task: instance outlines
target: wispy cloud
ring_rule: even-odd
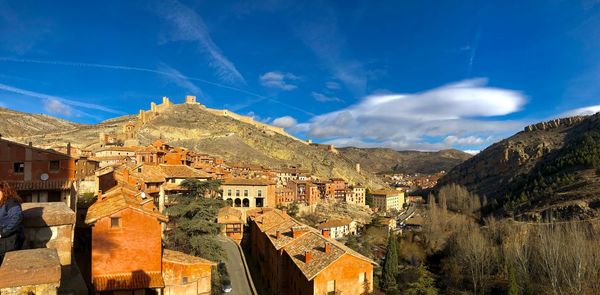
[[[58,100],[54,99],[44,99],[44,108],[48,113],[52,114],[56,114],[66,116],[71,116],[73,112],[73,109],[69,106]]]
[[[292,90],[297,89],[297,85],[291,83],[299,80],[299,77],[291,73],[275,71],[271,71],[265,73],[259,77],[260,84],[265,87],[279,89],[287,91],[291,91]]]
[[[315,100],[319,101],[320,102],[343,102],[343,100],[335,96],[331,96],[321,93],[312,91],[311,94]]]
[[[327,81],[325,85],[327,89],[333,90],[337,90],[341,89],[341,87],[339,83],[332,81]]]
[[[212,39],[204,22],[201,16],[189,7],[176,0],[169,1],[161,1],[156,11],[159,16],[166,21],[171,30],[166,37],[166,41],[186,41],[195,42],[206,54],[209,61],[209,65],[215,70],[218,77],[224,81],[228,82],[245,84],[246,82],[244,78],[240,73],[235,66],[222,52]]]
[[[370,95],[362,99],[359,103],[339,110],[314,117],[306,123],[300,123],[293,127],[294,131],[335,144],[366,146],[386,146],[398,149],[436,150],[456,146],[473,146],[477,147],[489,142],[494,138],[507,135],[522,128],[527,122],[495,119],[493,118],[510,114],[520,111],[526,102],[525,96],[517,91],[486,86],[486,79],[475,79],[457,82],[422,92],[409,94],[394,93]]]
[[[597,113],[600,112],[600,105],[594,105],[590,106],[574,109],[560,114],[559,117],[583,116],[592,115]]]
[[[170,81],[182,88],[187,90],[191,94],[204,96],[203,91],[196,85],[190,80],[190,78],[184,75],[176,69],[168,65],[163,63],[159,68],[162,72],[168,73],[168,76],[171,78]]]
[[[41,99],[46,105],[55,105],[50,109],[59,109],[58,107],[62,108],[62,113],[67,109],[63,106],[59,106],[56,102],[58,102],[64,105],[71,107],[78,107],[110,113],[120,115],[124,115],[125,113],[121,111],[96,104],[78,101],[50,95],[32,91],[23,89],[0,83],[0,90],[17,94],[30,97]]]
[[[0,57],[0,61],[10,62],[54,65],[89,68],[95,68],[112,70],[131,71],[135,71],[167,76],[175,78],[184,78],[193,81],[195,81],[244,94],[257,98],[250,103],[244,105],[245,108],[255,103],[266,100],[279,104],[287,108],[306,114],[313,117],[315,114],[307,111],[299,107],[285,103],[275,98],[266,96],[234,86],[227,85],[196,77],[186,76],[180,73],[181,76],[173,72],[164,71],[155,69],[141,67],[137,67],[125,65],[116,65],[78,62],[56,61],[46,60],[26,59],[22,59],[6,57]]]

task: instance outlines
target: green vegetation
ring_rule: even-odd
[[[380,287],[388,292],[397,290],[396,281],[396,277],[398,274],[398,258],[397,251],[396,236],[392,233],[390,233],[388,240],[387,250],[383,265],[382,271],[381,282]]]
[[[438,294],[437,290],[435,286],[435,280],[432,273],[430,273],[422,263],[416,268],[416,274],[418,278],[417,280],[409,284],[407,289],[402,293],[408,295],[436,295]]]
[[[175,199],[175,205],[171,206],[167,208],[167,213],[169,217],[169,229],[166,233],[166,237],[165,241],[168,248],[188,253],[215,261],[219,260],[224,256],[224,252],[218,243],[215,238],[219,234],[221,229],[220,225],[215,222],[220,208],[224,207],[225,203],[219,199],[206,197],[214,194],[218,190],[219,182],[215,181],[209,181],[203,182],[193,179],[187,179],[181,185],[189,190],[185,193],[168,197]]]
[[[506,210],[513,210],[521,206],[534,204],[544,198],[553,197],[560,188],[574,183],[576,179],[573,170],[582,168],[587,169],[596,169],[596,172],[600,171],[600,133],[596,131],[589,131],[580,136],[565,147],[559,150],[553,160],[537,168],[526,177],[519,178],[511,184],[510,193],[503,199],[499,201],[501,206]],[[491,211],[495,209],[496,205],[491,204],[487,211]]]

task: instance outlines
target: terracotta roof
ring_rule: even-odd
[[[289,245],[285,248],[285,252],[289,255],[292,260],[298,267],[309,281],[311,280],[319,273],[346,253],[346,251],[338,246],[330,242],[329,240],[318,233],[311,232],[297,238]],[[307,263],[305,263],[305,254],[308,250],[312,253],[312,259]],[[324,252],[325,243],[330,243],[331,249],[329,253]]]
[[[242,214],[242,212],[238,210],[231,207],[224,207],[219,210],[217,219],[217,223],[223,224],[236,223],[243,223]]]
[[[395,196],[400,194],[404,192],[401,191],[387,188],[384,188],[376,190],[370,193],[373,195],[384,195],[388,197],[391,196]]]
[[[60,159],[75,159],[75,158],[69,155],[50,149],[45,149],[33,146],[31,146],[27,144],[23,144],[18,142],[12,141],[2,138],[0,138],[0,141],[4,141],[12,145],[15,145],[30,148],[34,150],[36,150],[43,153],[48,153],[61,156],[65,157]]]
[[[239,178],[235,178],[233,179],[225,179],[222,184],[223,185],[237,185],[258,186],[265,186],[273,184],[273,182],[269,180],[263,179],[249,179]]]
[[[136,167],[131,170],[131,174],[135,177],[140,178],[141,181],[146,182],[158,183],[166,181],[165,176],[162,169],[157,165],[151,165],[143,164]],[[141,168],[141,172],[137,172],[139,168]]]
[[[198,170],[189,166],[183,165],[169,165],[161,164],[160,167],[166,178],[211,178],[212,176],[204,171]]]
[[[217,263],[203,258],[190,255],[177,251],[166,249],[164,249],[163,252],[162,260],[165,261],[181,264],[193,265],[198,264],[208,265],[215,266],[218,264]]]
[[[337,227],[346,226],[348,225],[353,221],[350,219],[343,218],[345,219],[330,219],[325,222],[322,223],[317,226],[318,229],[330,228]]]
[[[113,290],[132,289],[159,288],[165,287],[161,271],[156,271],[148,272],[139,271],[131,273],[113,274],[92,277],[92,282],[96,291],[106,291]]]
[[[275,247],[276,250],[278,250],[285,246],[294,240],[292,231],[292,227],[299,227],[304,225],[298,222],[292,218],[285,220],[277,226],[273,227],[265,232],[265,233]],[[280,236],[281,237],[277,238],[277,231],[280,231]]]
[[[278,249],[283,248],[286,253],[290,256],[295,265],[299,268],[309,281],[334,262],[344,255],[347,254],[376,265],[377,263],[331,238],[326,238],[316,229],[306,226],[292,218],[281,210],[275,209],[261,214],[257,210],[251,218],[255,220],[262,232],[265,232],[273,245]],[[289,231],[294,224],[303,226],[307,229],[306,233],[294,239]],[[312,260],[308,263],[304,263],[305,251],[311,251],[312,255]],[[331,244],[331,251],[327,254],[324,250],[325,243]],[[276,232],[279,228],[281,236],[276,240]]]
[[[70,190],[74,181],[66,179],[57,179],[59,180],[35,181],[19,181],[9,182],[10,186],[16,191],[29,191],[52,190]]]
[[[140,148],[138,147],[126,147],[118,146],[115,146],[111,147],[106,147],[99,150],[96,152],[107,151],[119,151],[134,152],[138,150]]]
[[[167,216],[162,215],[153,205],[151,209],[142,207],[142,202],[152,201],[149,199],[144,200],[140,197],[140,193],[136,190],[122,183],[102,194],[103,195],[102,200],[96,200],[88,209],[85,221],[86,224],[91,224],[104,217],[109,216],[124,209],[128,208],[142,212],[151,215],[164,222],[168,221]]]

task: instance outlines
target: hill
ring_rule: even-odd
[[[403,151],[397,151],[392,149],[382,148],[361,148],[350,147],[346,148],[338,148],[339,153],[353,162],[360,163],[362,169],[374,173],[390,172],[403,173],[424,173],[429,174],[438,172],[442,170],[448,171],[457,165],[470,158],[470,154],[457,150],[452,149],[435,152]]]
[[[107,135],[120,139],[124,139],[125,126],[133,125],[133,139],[143,145],[149,144],[159,137],[171,144],[222,157],[227,161],[244,162],[248,164],[258,164],[276,169],[284,165],[298,165],[311,171],[314,175],[325,178],[332,177],[341,177],[353,183],[360,183],[374,188],[384,185],[374,174],[366,172],[356,172],[355,163],[320,145],[310,145],[287,134],[283,129],[267,125],[225,110],[214,110],[197,103],[171,104],[166,97],[160,105],[152,104],[151,109],[147,111],[141,111],[139,115],[126,116],[112,119],[93,125],[81,125],[45,116],[48,120],[36,130],[29,131],[31,127],[26,120],[39,115],[14,112],[13,118],[26,118],[7,121],[3,127],[11,131],[8,137],[19,142],[31,142],[39,146],[51,146],[64,145],[69,141],[74,147],[94,150],[101,147],[100,136]]]
[[[528,126],[522,131],[489,147],[475,156],[454,168],[438,182],[438,188],[449,183],[461,184],[471,191],[481,196],[486,195],[489,201],[486,210],[507,215],[514,215],[518,218],[529,219],[555,218],[562,219],[599,217],[600,204],[600,114],[589,116],[581,116],[554,120]]]
[[[4,108],[0,108],[0,134],[6,137],[25,136],[38,135],[51,132],[57,132],[63,130],[69,130],[77,128],[83,125],[42,114],[31,114],[18,112]]]

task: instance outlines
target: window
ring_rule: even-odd
[[[335,295],[335,280],[332,280],[327,282],[327,294],[330,295]]]
[[[249,190],[244,190],[244,196],[247,197],[248,197],[249,193]]]
[[[118,217],[111,217],[111,228],[119,228],[120,226],[120,218]]]
[[[240,196],[240,191],[238,188],[236,191],[236,196],[240,197],[238,196]]]
[[[15,162],[13,166],[13,169],[14,173],[24,173],[24,163],[22,162]]]
[[[363,284],[365,281],[366,277],[366,273],[362,272],[363,273],[359,273],[359,277],[358,280],[360,284]]]
[[[262,190],[259,189],[257,192],[257,196],[260,197],[262,197]]]
[[[227,190],[227,195],[230,196],[232,196],[232,190],[230,189]]]
[[[49,171],[51,171],[55,172],[60,170],[60,161],[56,160],[54,160],[49,162]]]

